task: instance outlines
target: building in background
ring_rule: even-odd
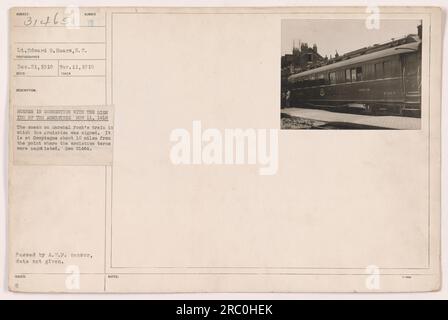
[[[310,48],[307,43],[301,43],[299,47],[293,46],[292,54],[285,54],[281,59],[281,65],[282,69],[288,69],[289,74],[296,73],[300,72],[318,64],[325,60],[318,52],[317,45],[315,44]]]

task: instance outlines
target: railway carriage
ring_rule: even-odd
[[[329,108],[346,107],[359,108],[369,113],[386,112],[403,115],[420,116],[421,108],[421,39],[408,36],[406,43],[375,51],[375,48],[359,53],[353,57],[345,57],[340,61],[292,75],[288,78],[287,87],[288,106],[324,106]]]

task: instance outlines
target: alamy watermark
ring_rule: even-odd
[[[381,276],[379,267],[375,265],[368,265],[370,266],[366,267],[365,272],[367,276],[365,280],[365,285],[368,290],[379,290],[380,288],[380,280]]]
[[[65,285],[66,289],[71,290],[79,290],[80,288],[80,275],[81,275],[79,266],[75,265],[70,265],[66,268],[65,272],[67,275],[65,281]]]
[[[366,12],[370,15],[366,18],[365,25],[368,30],[379,30],[380,28],[380,8],[377,6],[371,5],[373,6],[369,6],[366,8]]]
[[[242,129],[237,128],[220,130],[215,128],[203,129],[201,121],[195,120],[192,124],[192,131],[182,128],[173,129],[170,135],[170,141],[174,143],[171,148],[170,153],[170,159],[173,164],[178,165],[259,165],[259,175],[275,175],[278,170],[278,129],[252,129],[254,128]]]

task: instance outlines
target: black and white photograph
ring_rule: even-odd
[[[380,20],[376,21],[356,20],[322,20],[284,19],[282,24],[281,89],[281,129],[377,129],[420,130],[421,121],[422,39],[422,20]]]

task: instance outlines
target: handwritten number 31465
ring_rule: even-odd
[[[36,26],[55,26],[59,25],[64,26],[71,24],[73,24],[75,20],[75,18],[74,14],[62,16],[59,12],[57,12],[52,15],[47,16],[42,18],[36,18],[32,16],[28,16],[24,21],[24,25],[29,27]]]

